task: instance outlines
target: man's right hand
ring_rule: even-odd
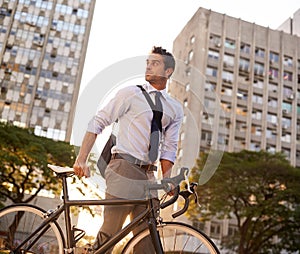
[[[83,176],[88,178],[89,176],[90,178],[90,170],[88,165],[84,162],[85,163],[80,162],[77,160],[76,160],[73,166],[74,172],[78,177],[83,177]]]

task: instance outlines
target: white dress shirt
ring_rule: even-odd
[[[136,86],[130,86],[121,89],[117,92],[113,99],[100,109],[88,124],[87,131],[93,133],[100,134],[106,126],[112,125],[118,118],[118,128],[116,145],[112,150],[113,153],[124,153],[129,154],[140,160],[147,162],[149,162],[148,154],[151,130],[151,122],[153,115],[151,108],[142,92],[140,88]],[[168,95],[166,89],[160,91],[162,95],[161,100],[163,108],[162,127],[162,135],[159,158],[168,160],[174,162],[176,158],[176,154],[180,127],[183,117],[183,109],[180,103]],[[150,95],[150,97],[154,99],[154,95],[153,91],[158,91],[148,83],[142,86]]]

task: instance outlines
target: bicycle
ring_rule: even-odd
[[[0,241],[0,253],[23,254],[47,254],[45,253],[57,254],[76,253],[76,243],[85,235],[84,231],[71,226],[70,209],[73,206],[77,207],[99,205],[116,205],[141,204],[147,206],[144,212],[134,219],[125,227],[102,244],[95,254],[104,253],[108,250],[112,249],[117,243],[128,235],[142,220],[147,220],[148,228],[133,236],[126,244],[121,253],[128,254],[134,253],[134,247],[145,238],[150,236],[156,253],[158,254],[167,253],[202,253],[200,254],[210,253],[219,254],[220,252],[212,240],[202,232],[187,224],[179,222],[164,222],[161,218],[154,215],[154,206],[150,197],[144,200],[109,199],[95,200],[70,200],[68,194],[67,177],[74,175],[73,169],[60,167],[52,165],[48,165],[62,181],[63,189],[62,204],[53,210],[46,211],[38,206],[27,204],[14,204],[6,207],[0,210],[0,231],[3,242]],[[187,168],[181,168],[180,174],[172,178],[164,179],[159,183],[151,184],[146,188],[149,193],[153,190],[163,190],[169,193],[171,185],[176,186],[174,195],[168,200],[161,203],[158,210],[163,209],[172,204],[177,200],[180,194],[184,199],[185,203],[183,209],[173,214],[173,218],[182,214],[187,210],[189,203],[189,197],[195,193],[195,184],[187,184],[188,188],[179,192],[179,185],[186,177],[188,170]],[[63,213],[65,220],[66,237],[64,234],[57,220]]]

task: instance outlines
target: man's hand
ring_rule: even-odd
[[[78,177],[83,177],[83,176],[88,178],[89,176],[90,178],[90,170],[88,165],[84,162],[85,163],[80,162],[77,160],[76,160],[73,166],[74,172]]]

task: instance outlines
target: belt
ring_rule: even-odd
[[[112,155],[112,159],[123,159],[129,162],[130,163],[135,165],[140,168],[145,169],[145,171],[157,171],[157,167],[156,166],[152,164],[148,164],[148,163],[138,159],[128,154],[120,153],[115,153],[113,154]]]

